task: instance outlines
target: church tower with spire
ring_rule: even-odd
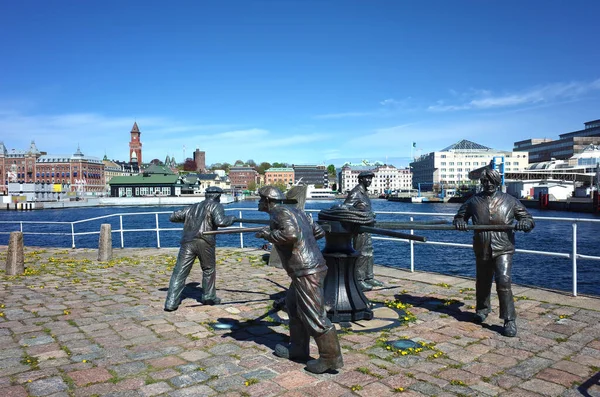
[[[129,144],[130,152],[130,163],[137,163],[138,165],[142,165],[142,144],[140,138],[141,134],[138,127],[137,122],[135,122],[130,133],[131,137]]]

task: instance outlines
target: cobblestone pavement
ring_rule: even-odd
[[[164,297],[177,251],[173,249],[115,249],[113,262],[97,263],[97,250],[26,249],[26,275],[11,278],[0,272],[0,396],[18,396],[326,396],[600,396],[600,299],[577,297],[531,288],[515,287],[519,334],[515,339],[500,335],[502,323],[495,310],[482,326],[470,322],[474,303],[473,280],[434,274],[376,267],[376,274],[386,285],[367,294],[377,307],[378,318],[339,331],[345,365],[338,373],[315,375],[304,371],[304,365],[278,358],[272,354],[275,343],[288,339],[284,313],[272,311],[273,300],[282,296],[290,281],[284,271],[263,265],[262,250],[218,249],[218,293],[224,303],[218,307],[199,304],[201,271],[195,264],[184,293],[187,297],[177,312],[163,312]],[[411,349],[400,350],[387,343],[407,338],[420,343]],[[214,321],[235,325],[234,330],[214,330]],[[6,247],[0,247],[0,261],[6,261]],[[310,350],[316,355],[314,340]],[[397,321],[389,322],[390,312]]]

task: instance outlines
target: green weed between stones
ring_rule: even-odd
[[[29,368],[35,370],[39,369],[39,362],[38,358],[25,354],[21,360],[20,363],[22,364],[31,367]]]
[[[374,373],[369,369],[365,367],[360,367],[356,369],[357,371],[367,375],[375,377],[379,379],[382,379],[383,377],[382,375]]]
[[[250,378],[245,381],[245,386],[251,386],[251,385],[259,383],[259,380],[255,378]]]

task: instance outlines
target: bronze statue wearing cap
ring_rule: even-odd
[[[214,235],[200,235],[201,232],[215,230],[219,227],[231,226],[235,217],[225,215],[223,206],[220,202],[220,197],[223,191],[218,187],[208,187],[205,192],[205,200],[173,213],[170,217],[171,222],[184,222],[182,239],[176,265],[173,270],[164,307],[165,311],[173,311],[177,309],[181,301],[181,297],[185,284],[186,279],[190,272],[194,262],[197,256],[203,273],[202,284],[202,303],[208,305],[214,305],[222,302],[216,295],[216,264],[215,251],[216,241]]]
[[[476,313],[474,319],[475,323],[482,323],[491,311],[490,298],[493,277],[495,278],[500,310],[499,317],[504,320],[503,335],[513,337],[517,335],[516,315],[511,285],[511,278],[512,258],[515,251],[515,238],[513,229],[508,229],[500,231],[486,230],[475,231],[473,238],[473,248],[476,259]],[[481,175],[480,181],[483,190],[472,197],[461,206],[454,218],[453,223],[456,229],[466,231],[469,218],[474,225],[511,225],[516,221],[515,229],[527,232],[531,231],[535,225],[534,220],[519,200],[497,189],[501,184],[501,176],[497,171],[490,168],[485,168]]]
[[[374,278],[373,265],[374,267],[372,238],[370,233],[358,233],[353,241],[354,249],[359,252],[359,256],[356,262],[356,273],[358,284],[363,291],[369,291],[374,287],[378,287],[384,284]],[[374,174],[372,171],[364,171],[358,174],[358,183],[349,193],[343,204],[360,211],[368,212],[372,212],[371,202],[368,193],[368,187],[371,185]]]
[[[307,370],[314,373],[320,373],[343,367],[343,360],[336,330],[326,315],[323,290],[327,267],[316,240],[324,236],[324,230],[301,210],[291,205],[285,205],[284,194],[275,186],[265,186],[259,190],[260,200],[258,206],[259,210],[270,214],[270,225],[257,233],[256,237],[265,239],[273,244],[281,259],[283,267],[292,280],[286,296],[286,306],[289,314],[290,342],[288,346],[278,344],[275,349],[275,354],[281,357],[301,361],[307,361]],[[316,360],[309,360],[309,343],[310,336],[314,337],[318,347],[320,357]]]

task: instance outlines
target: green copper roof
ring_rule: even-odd
[[[137,175],[131,176],[117,176],[110,179],[109,185],[136,185],[175,184],[178,179],[178,175],[151,174],[145,177],[141,174]]]

